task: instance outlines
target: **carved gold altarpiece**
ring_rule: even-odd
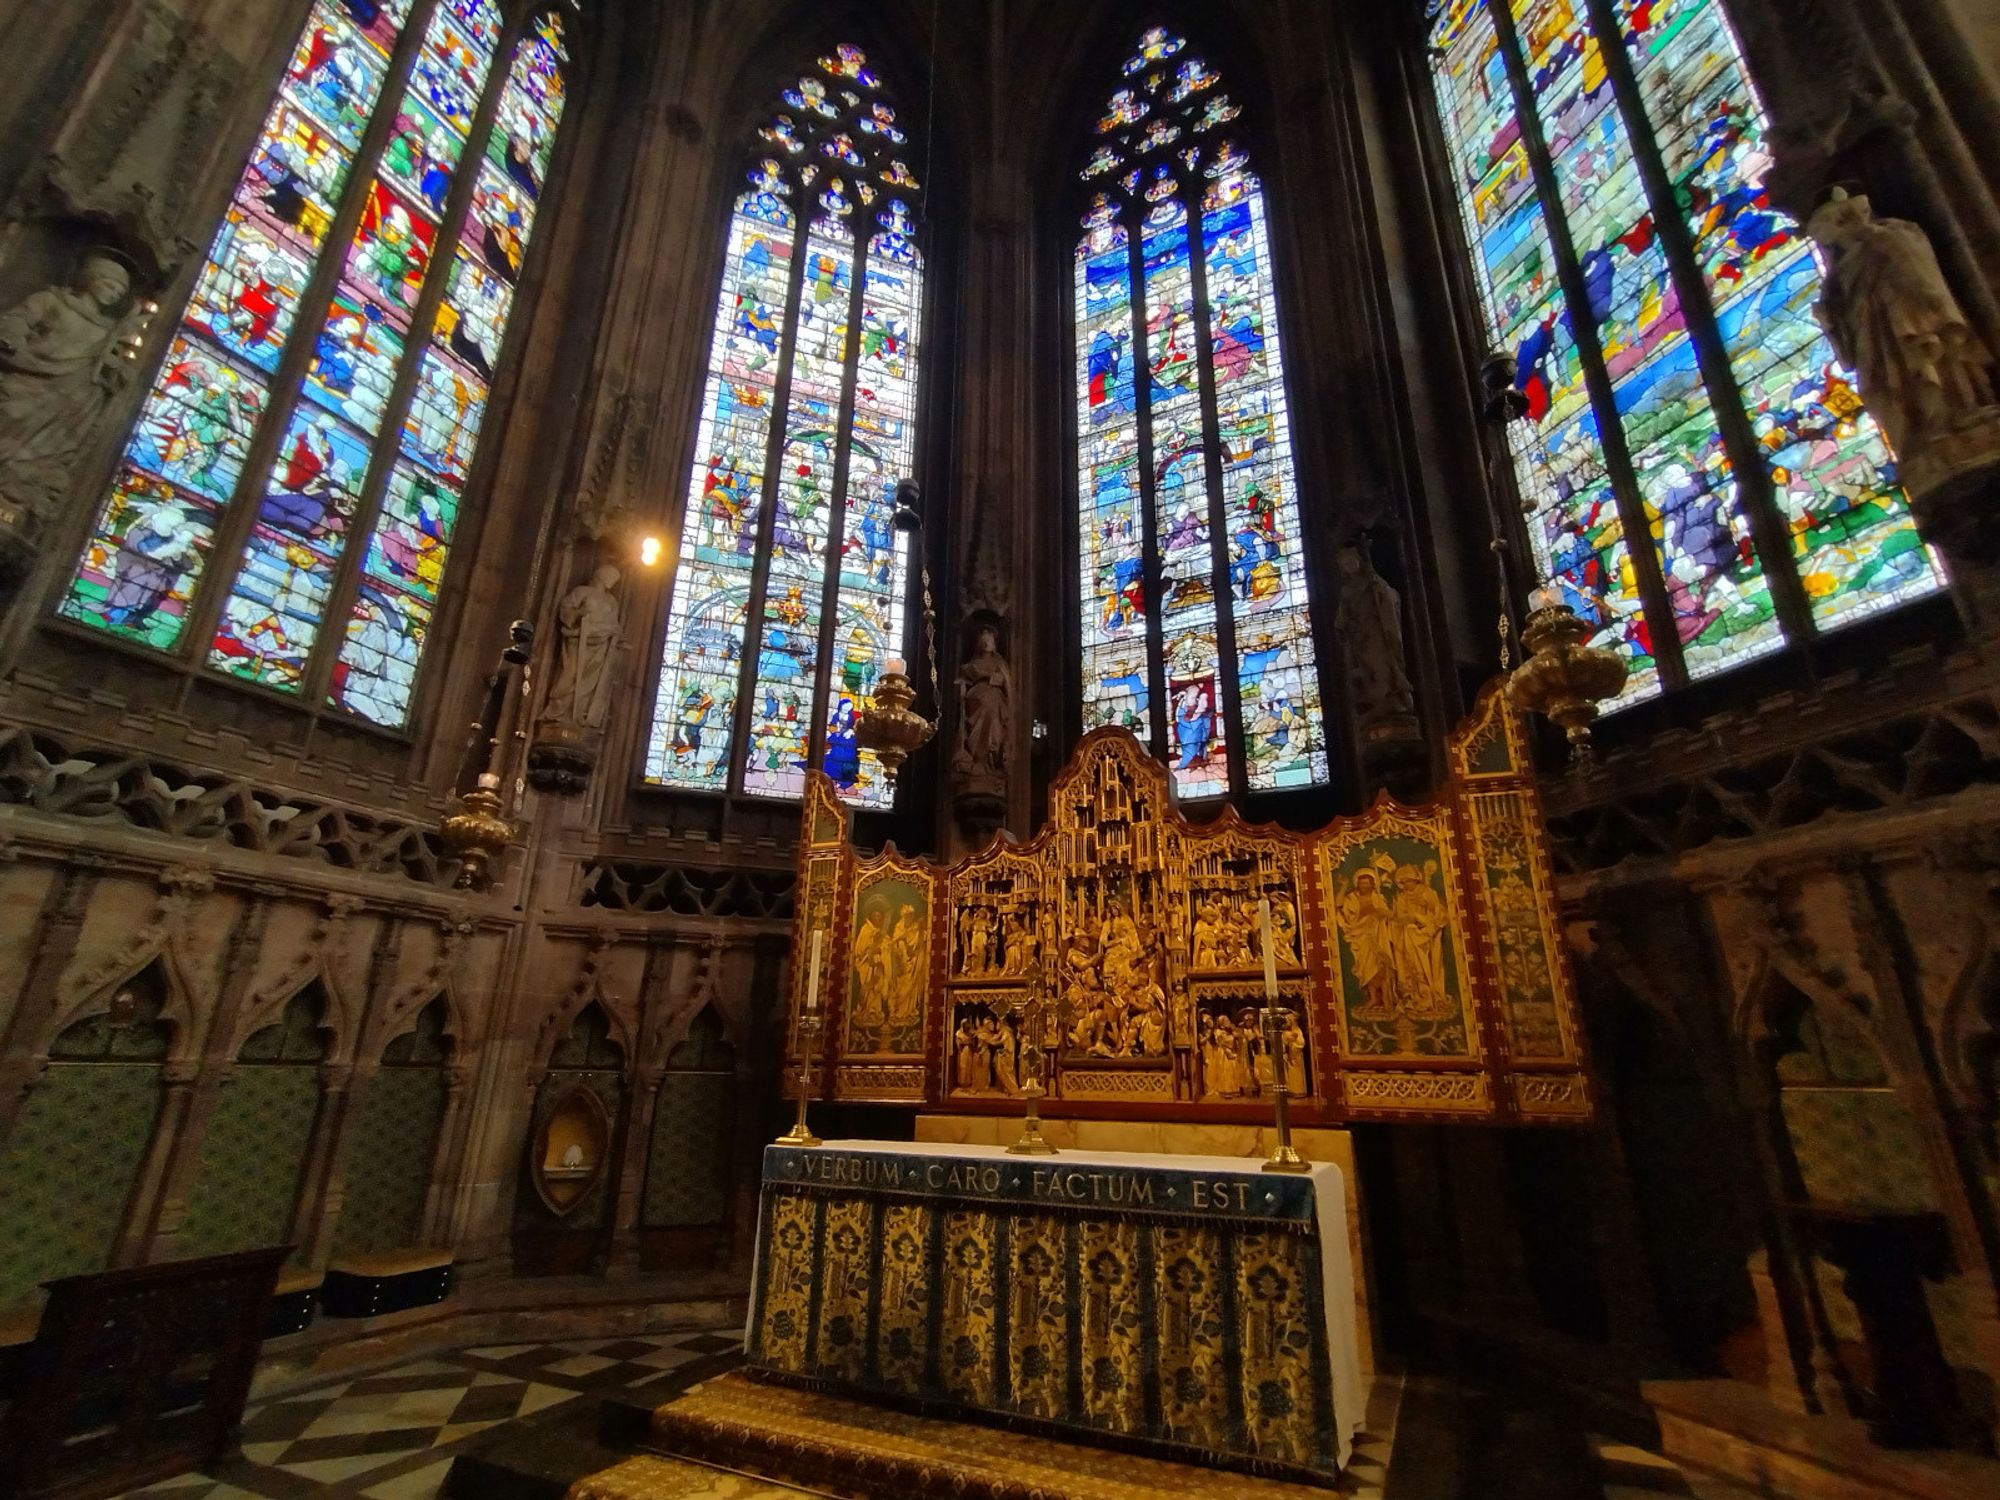
[[[1301,1124],[1373,1119],[1580,1123],[1591,1115],[1572,981],[1557,929],[1546,834],[1520,724],[1492,686],[1448,742],[1449,777],[1435,802],[1409,808],[1384,795],[1366,812],[1306,835],[1244,822],[1232,808],[1199,825],[1176,809],[1167,772],[1124,730],[1088,734],[1051,789],[1051,820],[1025,845],[1004,838],[955,866],[856,851],[832,782],[815,773],[808,787],[791,997],[794,1016],[804,1002],[811,931],[827,932],[820,1001],[827,1019],[814,1069],[822,1096],[982,1113],[1017,1110],[1028,1027],[1041,1024],[1048,1049],[1046,1114],[1191,1121],[1267,1120],[1272,1066],[1254,1011],[1264,1003],[1258,903],[1270,899],[1288,1078]]]

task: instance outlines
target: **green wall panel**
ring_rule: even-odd
[[[448,1080],[442,1069],[423,1067],[383,1068],[366,1086],[352,1124],[353,1140],[345,1171],[345,1197],[333,1244],[336,1256],[375,1253],[408,1248],[417,1244],[448,1093]]]
[[[309,1065],[240,1065],[223,1086],[201,1147],[198,1172],[178,1241],[180,1254],[191,1257],[286,1243],[289,1236],[300,1171],[309,1142],[320,1093],[317,1069]]]
[[[153,1131],[159,1103],[159,1066],[152,1064],[70,1064],[53,1062],[31,1093],[0,1153],[0,1310],[26,1298],[43,1280],[104,1269],[122,1222],[131,1189]]]
[[[666,1073],[655,1106],[643,1199],[643,1223],[655,1227],[697,1227],[721,1224],[727,1219],[736,1079],[732,1073]]]

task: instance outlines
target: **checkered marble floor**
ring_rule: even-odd
[[[246,1412],[240,1457],[218,1466],[215,1473],[182,1476],[140,1492],[151,1500],[231,1500],[241,1496],[276,1500],[357,1496],[372,1500],[431,1500],[465,1441],[507,1422],[530,1420],[585,1395],[665,1399],[670,1377],[696,1375],[740,1348],[740,1335],[702,1332],[570,1342],[483,1346],[398,1365],[369,1376],[340,1381],[255,1405]]]
[[[190,1474],[138,1492],[149,1500],[434,1500],[459,1452],[504,1423],[536,1421],[583,1397],[616,1397],[649,1403],[669,1399],[680,1388],[732,1364],[741,1339],[728,1331],[697,1332],[584,1341],[482,1346],[428,1358],[257,1404],[246,1413],[241,1455],[208,1474]],[[1658,1500],[1667,1494],[1706,1500],[1751,1500],[1686,1479],[1670,1461],[1641,1449],[1592,1435],[1588,1440],[1602,1479],[1604,1500]],[[1376,1381],[1365,1423],[1337,1492],[1349,1500],[1395,1500],[1385,1489],[1403,1404],[1403,1381],[1388,1375]],[[687,1465],[685,1494],[705,1500],[789,1493]]]

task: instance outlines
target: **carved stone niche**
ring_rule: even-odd
[[[536,1136],[531,1164],[532,1181],[544,1205],[558,1217],[566,1216],[584,1201],[608,1168],[612,1130],[611,1120],[602,1101],[586,1081],[574,1084],[549,1111]]]
[[[1347,704],[1358,738],[1362,762],[1371,782],[1406,796],[1419,790],[1427,753],[1408,667],[1401,595],[1377,569],[1377,535],[1393,541],[1394,533],[1362,531],[1352,533],[1333,550],[1336,593],[1334,622],[1344,664]]]
[[[951,761],[954,813],[963,832],[975,847],[983,846],[1005,824],[1014,739],[1015,695],[1012,670],[1002,650],[1006,622],[991,610],[976,610],[964,620],[965,658],[954,678],[955,731]]]

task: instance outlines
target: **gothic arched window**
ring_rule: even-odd
[[[395,729],[403,726],[564,110],[573,0],[550,0],[510,27],[497,0],[316,0],[129,441],[59,614],[229,675]]]
[[[733,210],[646,760],[646,781],[667,787],[799,798],[808,766],[823,767],[851,803],[880,809],[893,801],[872,752],[856,749],[853,727],[887,661],[902,656],[908,539],[891,527],[895,487],[912,467],[922,262],[912,235],[921,189],[909,166],[906,133],[860,49],[842,44],[786,88],[760,135],[762,154]]]
[[[1941,580],[1911,521],[1891,454],[1813,316],[1822,274],[1811,243],[1767,198],[1767,120],[1720,0],[1450,0],[1432,13],[1434,74],[1445,134],[1484,298],[1488,333],[1509,356],[1529,414],[1509,430],[1539,574],[1631,664],[1626,702],[1697,679],[1937,589]]]
[[[1324,783],[1328,774],[1263,192],[1227,126],[1239,113],[1214,72],[1169,31],[1145,32],[1102,116],[1083,179],[1096,186],[1075,256],[1083,726],[1124,725],[1166,754],[1184,798]]]

